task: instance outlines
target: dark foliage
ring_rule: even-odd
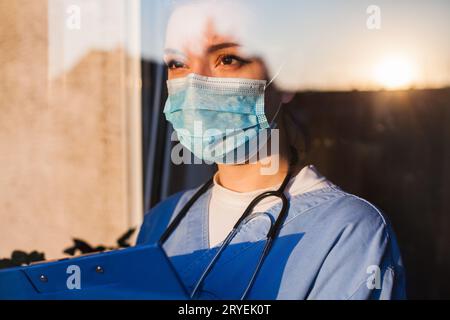
[[[126,248],[131,246],[128,241],[135,231],[134,227],[133,229],[129,229],[126,233],[119,237],[117,241],[117,247],[108,247],[103,245],[93,246],[86,242],[86,241],[74,238],[73,240],[74,244],[70,247],[65,249],[63,253],[73,256],[77,254],[77,250],[81,254],[86,254],[106,251],[107,250],[114,250],[120,248]]]
[[[30,265],[31,263],[43,261],[45,260],[45,254],[34,251],[30,253],[27,253],[23,251],[22,251],[17,250],[12,253],[10,258],[2,259],[0,259],[0,269],[3,269],[17,267],[25,265]]]
[[[93,246],[83,240],[74,238],[73,240],[74,244],[68,248],[63,251],[66,255],[74,256],[78,254],[86,254],[106,251],[107,250],[113,250],[121,248],[127,248],[131,246],[128,241],[135,231],[133,227],[117,239],[117,247],[108,247],[103,245]],[[34,251],[28,254],[28,253],[21,251],[14,251],[10,257],[12,258],[0,259],[0,269],[12,268],[27,265],[37,262],[45,261],[45,254]]]

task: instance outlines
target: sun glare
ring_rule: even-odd
[[[413,84],[414,76],[414,71],[413,64],[405,58],[397,57],[391,57],[383,60],[376,66],[375,71],[375,79],[379,85],[383,86],[384,88],[393,90],[398,89],[403,89],[407,88]]]

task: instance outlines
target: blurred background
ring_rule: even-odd
[[[167,123],[162,112],[167,93],[165,88],[166,70],[162,61],[167,21],[173,6],[187,1],[141,0],[0,0],[0,258],[8,258],[14,250],[45,252],[46,259],[61,258],[75,236],[95,245],[113,246],[117,238],[127,230],[139,226],[145,212],[174,192],[198,186],[214,173],[216,167],[203,165],[173,165],[170,159],[172,129]],[[253,53],[261,55],[272,72],[282,61],[286,65],[274,84],[297,94],[291,111],[305,136],[305,162],[316,166],[322,174],[347,191],[364,197],[379,207],[391,221],[397,234],[407,272],[409,297],[415,299],[450,298],[450,4],[448,0],[377,0],[373,1],[347,0],[298,1],[242,0],[233,9],[232,20],[219,1],[213,1],[215,22],[223,29],[238,35]],[[197,30],[181,18],[179,23],[186,28],[186,39]]]

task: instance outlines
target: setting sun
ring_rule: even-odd
[[[412,85],[414,80],[414,71],[413,64],[408,60],[404,58],[400,57],[391,57],[385,59],[378,64],[375,69],[375,78],[378,84],[388,89],[403,89],[408,87]]]

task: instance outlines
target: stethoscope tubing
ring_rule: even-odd
[[[287,197],[284,192],[292,176],[291,165],[281,185],[277,190],[264,192],[253,199],[225,239],[212,259],[209,263],[196,283],[190,295],[190,299],[195,299],[205,280],[211,271],[225,249],[231,242],[239,230],[242,224],[251,214],[256,205],[264,199],[270,197],[275,197],[282,200],[282,208],[275,222],[271,219],[271,226],[266,236],[267,238],[262,252],[251,278],[242,295],[241,300],[246,299],[251,290],[261,268],[266,258],[267,257],[287,215],[289,203]],[[162,247],[167,240],[186,215],[192,206],[210,187],[213,183],[213,177],[200,188],[184,206],[162,235],[158,243]],[[294,159],[291,164],[295,164],[297,160],[294,155]]]

